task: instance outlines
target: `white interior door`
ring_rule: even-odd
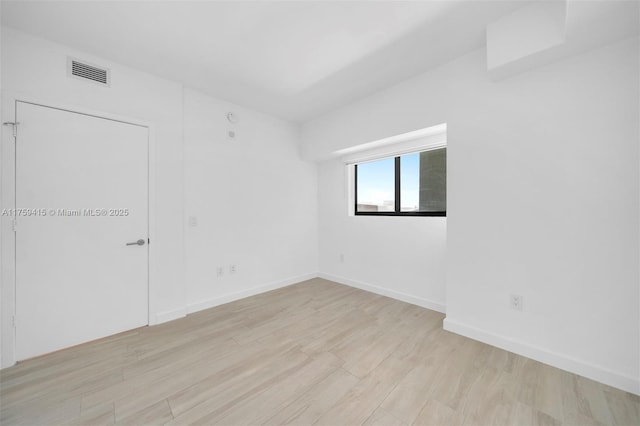
[[[16,248],[16,359],[21,360],[148,324],[148,129],[141,126],[23,102],[16,102],[16,119],[20,123],[16,143],[16,206],[17,211]],[[125,245],[140,240],[143,244]]]

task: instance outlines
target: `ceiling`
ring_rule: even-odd
[[[497,1],[125,1],[10,1],[2,0],[2,24],[176,81],[214,96],[294,121],[305,121],[430,69],[484,45],[486,25],[528,2],[524,0]]]

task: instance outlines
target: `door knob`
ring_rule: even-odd
[[[145,244],[145,240],[144,239],[140,239],[135,242],[131,242],[125,244],[128,246],[135,245],[137,245],[141,246]]]

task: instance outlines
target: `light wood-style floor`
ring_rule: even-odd
[[[24,362],[0,372],[0,422],[4,424],[200,424],[397,425],[406,424],[445,425],[613,424],[640,425],[640,401],[639,397],[442,330],[443,314],[320,279],[316,279],[204,311],[166,324],[135,330]]]

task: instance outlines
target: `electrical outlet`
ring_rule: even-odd
[[[515,310],[520,311],[524,310],[523,309],[523,297],[520,295],[511,294],[510,297],[510,307]]]
[[[197,217],[195,216],[189,216],[188,221],[189,227],[197,227],[198,223]]]
[[[339,257],[339,261],[340,263],[344,263],[344,254],[340,254]]]
[[[237,271],[236,265],[234,264],[233,264],[229,266],[229,273],[231,274],[235,274]]]
[[[222,277],[224,274],[224,267],[220,266],[216,268],[217,272],[217,276],[219,277]]]

